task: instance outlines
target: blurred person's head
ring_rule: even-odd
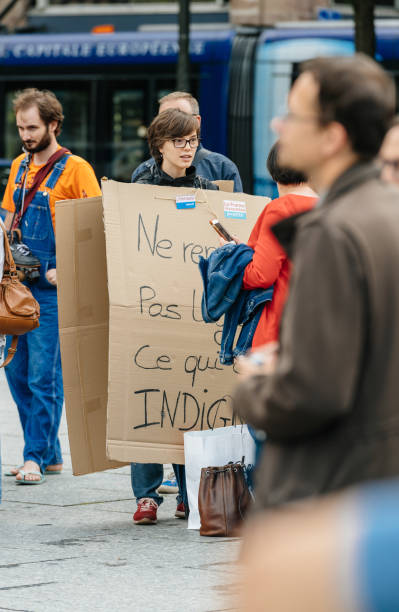
[[[279,141],[276,141],[271,148],[268,155],[266,165],[270,175],[277,185],[278,191],[280,196],[290,193],[302,193],[305,195],[309,195],[316,196],[317,194],[313,192],[308,182],[307,176],[302,172],[286,166],[282,165],[280,161],[280,145]]]
[[[195,116],[185,113],[178,109],[167,109],[156,116],[148,129],[148,142],[151,155],[167,174],[175,178],[185,175],[185,170],[192,165],[193,159],[199,143],[199,124]]]
[[[159,104],[159,113],[172,108],[181,110],[181,111],[196,117],[200,126],[201,122],[201,119],[198,101],[191,94],[187,92],[175,91],[160,98],[158,102]]]
[[[13,101],[13,107],[16,117],[17,126],[21,140],[26,150],[31,153],[37,153],[45,149],[56,141],[56,137],[60,134],[64,117],[62,106],[56,97],[51,91],[45,90],[39,90],[35,88],[28,88],[17,93]]]
[[[324,57],[311,60],[303,64],[301,73],[292,88],[289,97],[289,111],[285,117],[275,120],[274,126],[280,137],[280,155],[281,163],[306,173],[320,190],[330,186],[341,173],[357,162],[373,160],[377,154],[394,113],[395,105],[395,89],[393,81],[375,61],[361,54],[349,57]]]
[[[271,148],[268,155],[266,164],[270,175],[275,182],[285,186],[294,185],[296,186],[301,184],[307,182],[307,178],[304,173],[282,165],[279,159],[279,151],[280,147],[278,141],[276,141]]]
[[[394,118],[394,119],[384,139],[379,155],[382,166],[381,176],[383,180],[394,184],[399,185],[399,116]]]

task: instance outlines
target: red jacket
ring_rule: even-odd
[[[270,230],[270,227],[285,218],[312,208],[316,202],[316,198],[293,194],[289,194],[269,202],[259,217],[249,237],[248,246],[254,249],[254,257],[245,270],[243,280],[243,288],[250,290],[257,288],[269,288],[274,282],[274,292],[272,301],[266,303],[255,332],[253,340],[252,347],[256,347],[272,341],[278,340],[280,320],[287,295],[291,264],[287,256]]]

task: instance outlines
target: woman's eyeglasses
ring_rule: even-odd
[[[189,139],[185,139],[179,138],[171,139],[174,144],[175,148],[185,148],[188,143],[191,149],[198,147],[200,139],[197,137],[193,137]]]

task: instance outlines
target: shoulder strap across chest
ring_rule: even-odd
[[[49,189],[53,189],[61,175],[71,154],[70,152],[67,152],[56,162],[53,168],[49,177],[46,182],[45,186]]]

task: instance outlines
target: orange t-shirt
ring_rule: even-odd
[[[52,171],[47,175],[39,187],[39,191],[47,191],[49,194],[49,202],[53,225],[55,227],[55,203],[61,200],[74,199],[86,197],[92,197],[101,195],[101,191],[96,177],[92,168],[89,163],[79,156],[71,155],[67,161],[65,167],[56,184],[54,189],[47,189],[45,185]],[[15,183],[15,179],[21,162],[26,154],[21,154],[12,163],[9,177],[3,200],[2,207],[10,212],[14,212],[15,208],[13,197],[14,191],[18,187]],[[27,190],[32,184],[35,176],[41,166],[31,162],[27,177],[26,186]]]
[[[287,194],[268,203],[258,219],[249,237],[248,246],[254,249],[254,255],[252,260],[245,269],[243,280],[243,288],[249,290],[260,288],[267,288],[274,284],[274,291],[272,300],[265,305],[255,331],[252,344],[253,348],[269,342],[278,340],[280,320],[288,291],[288,285],[291,268],[291,264],[286,254],[269,228],[285,218],[312,208],[316,202],[315,198],[293,194]]]

